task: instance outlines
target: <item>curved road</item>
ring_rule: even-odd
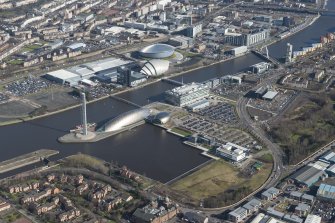
[[[236,106],[236,110],[242,124],[243,125],[259,140],[270,150],[273,156],[274,164],[272,172],[270,176],[270,180],[265,184],[264,183],[263,188],[266,188],[274,186],[278,183],[282,174],[284,167],[282,159],[283,154],[278,145],[277,145],[270,141],[267,137],[267,135],[261,127],[260,127],[255,123],[253,121],[248,114],[246,106],[249,98],[241,97],[238,101]]]

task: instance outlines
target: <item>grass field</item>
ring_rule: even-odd
[[[266,180],[271,172],[272,164],[265,164],[264,168],[250,178],[245,178],[241,176],[239,170],[231,165],[223,161],[220,160],[213,162],[203,168],[192,174],[182,179],[171,185],[172,189],[187,195],[197,201],[204,199],[211,196],[215,196],[228,190],[233,188],[237,188],[243,186],[249,187],[254,190],[261,186]]]
[[[175,127],[171,129],[171,131],[179,134],[184,136],[184,137],[188,136],[192,134],[190,131],[184,130],[177,127]]]
[[[266,154],[265,154],[258,158],[260,161],[267,163],[272,163],[273,162],[273,158],[272,154],[268,153]]]

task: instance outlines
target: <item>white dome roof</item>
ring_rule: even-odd
[[[141,70],[141,74],[142,73],[149,76],[158,76],[164,74],[167,70],[168,72],[169,66],[169,61],[166,60],[154,59],[153,60],[147,61],[143,66]]]

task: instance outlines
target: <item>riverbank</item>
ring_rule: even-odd
[[[81,104],[78,104],[71,106],[57,110],[52,112],[48,112],[42,115],[30,117],[30,116],[23,117],[18,119],[8,120],[9,121],[0,122],[0,127],[3,126],[11,125],[23,122],[25,122],[50,116],[64,112],[70,110],[77,108],[81,106]],[[116,96],[125,93],[146,87],[161,81],[161,78],[157,79],[152,79],[152,80],[138,86],[131,88],[127,88],[107,95],[87,102],[87,104],[89,104],[104,100],[112,96]],[[186,70],[184,71],[178,72],[164,76],[164,78],[170,78],[180,76],[187,73],[202,69],[219,64],[220,63],[224,63],[234,59],[236,59],[240,57],[245,56],[251,52],[247,52],[249,53],[239,55],[235,57],[232,57],[227,59],[216,61],[207,65],[204,65]]]
[[[321,16],[319,13],[318,15],[313,18],[310,22],[306,21],[304,24],[300,24],[303,26],[302,28],[291,31],[286,35],[282,38],[274,37],[267,43],[261,46],[261,50],[262,49],[266,47],[270,46],[278,42],[285,40],[294,35],[300,32],[301,32],[315,23]]]
[[[16,157],[11,159],[0,162],[0,174],[26,166],[36,163],[43,160],[44,159],[57,154],[60,152],[56,150],[52,150],[42,149],[30,153],[19,156]]]

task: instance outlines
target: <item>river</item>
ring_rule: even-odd
[[[70,128],[80,123],[80,116],[78,108],[61,113],[27,122],[0,127],[1,143],[1,155],[0,160],[4,160],[42,148],[55,149],[61,151],[57,158],[80,152],[98,157],[108,161],[114,161],[126,166],[139,173],[162,182],[166,182],[203,163],[209,159],[200,154],[200,151],[191,148],[181,143],[179,138],[167,133],[161,129],[147,124],[109,138],[96,143],[74,144],[59,144],[56,139],[68,132]],[[263,61],[252,53],[238,58],[189,72],[174,78],[180,81],[182,78],[185,83],[203,81],[215,77],[244,71],[251,65]],[[335,17],[324,15],[311,26],[299,33],[277,43],[269,48],[271,55],[278,58],[285,54],[285,47],[287,42],[293,43],[295,49],[305,46],[317,41],[320,36],[331,31],[335,31]],[[88,105],[88,122],[101,122],[131,109],[129,105],[110,99],[107,99]],[[164,91],[175,86],[161,82],[157,82],[148,86],[118,95],[139,105],[144,105],[150,102],[161,100]],[[328,2],[328,8],[335,9],[335,0]],[[3,174],[0,177],[7,176]]]

